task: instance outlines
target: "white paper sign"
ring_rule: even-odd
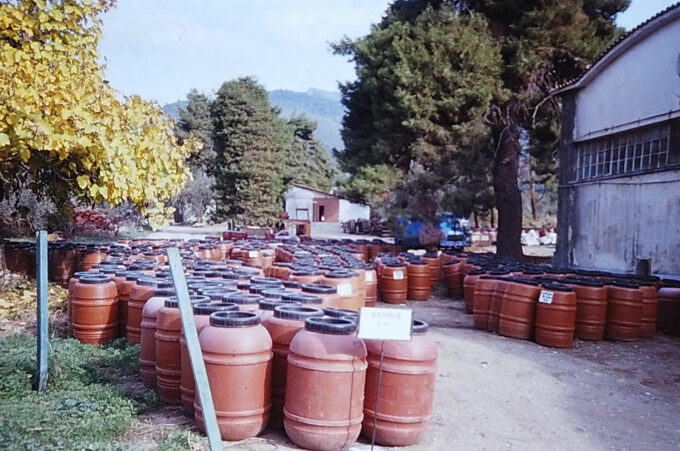
[[[342,297],[347,297],[352,296],[352,288],[351,284],[347,283],[342,283],[344,284],[340,284],[336,287],[338,295]]]
[[[404,272],[400,270],[398,271],[394,271],[393,274],[393,280],[403,280],[404,278]]]
[[[374,281],[373,280],[373,272],[371,271],[366,271],[365,274],[365,281],[370,282]]]
[[[249,258],[254,258],[258,257],[258,251],[249,251]]]
[[[541,303],[548,304],[552,304],[554,293],[555,292],[542,290],[539,297],[539,302]]]
[[[375,308],[361,307],[359,315],[359,326],[358,337],[362,339],[373,340],[405,340],[407,341],[411,339],[412,316],[412,310],[408,309]]]

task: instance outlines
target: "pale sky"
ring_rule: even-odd
[[[99,49],[106,65],[106,76],[116,90],[126,95],[135,94],[162,104],[184,99],[191,87],[210,94],[223,82],[240,76],[253,75],[269,90],[282,89],[305,91],[310,87],[336,91],[338,82],[355,79],[353,66],[345,57],[332,55],[328,43],[338,41],[345,35],[354,38],[367,34],[372,23],[379,22],[390,0],[118,0],[118,7],[103,16],[103,38]],[[674,0],[633,0],[629,9],[618,18],[618,24],[629,29],[672,4]]]

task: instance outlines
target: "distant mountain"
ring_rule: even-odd
[[[340,149],[344,148],[340,133],[342,118],[344,114],[344,108],[340,101],[340,93],[311,88],[305,93],[286,90],[275,90],[268,93],[271,103],[281,108],[283,116],[287,118],[297,114],[303,114],[317,122],[318,127],[315,133],[315,137],[324,144],[330,154],[334,147]]]
[[[334,147],[340,149],[344,148],[340,133],[342,118],[344,114],[344,108],[341,103],[340,93],[311,88],[306,93],[286,90],[274,90],[269,93],[270,102],[281,109],[282,117],[289,118],[297,114],[303,114],[317,122],[318,126],[314,136],[322,142],[330,154]],[[184,100],[164,105],[163,110],[177,120],[179,116],[179,109],[186,107],[188,101]]]

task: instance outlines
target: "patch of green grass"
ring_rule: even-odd
[[[173,431],[167,435],[163,441],[159,444],[158,451],[183,451],[195,449],[204,449],[207,445],[207,439],[204,437],[189,431]]]
[[[93,449],[110,448],[108,441],[124,433],[139,412],[159,404],[155,393],[142,387],[137,378],[138,371],[139,345],[128,345],[124,340],[117,340],[102,346],[85,345],[73,339],[50,338],[50,356],[47,389],[39,395],[33,390],[36,365],[36,338],[28,335],[16,335],[0,340],[0,445],[1,449]]]

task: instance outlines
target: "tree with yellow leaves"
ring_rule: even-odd
[[[185,165],[186,157],[200,145],[195,139],[186,139],[181,146],[174,140],[172,120],[164,115],[158,105],[133,96],[120,101],[103,76],[103,69],[98,63],[97,45],[101,36],[101,16],[115,4],[112,0],[8,0],[0,3],[0,199],[22,188],[28,188],[39,196],[49,198],[62,210],[72,208],[72,200],[118,205],[126,201],[133,205],[155,225],[162,223],[173,210],[164,203],[180,192],[190,173]]]

